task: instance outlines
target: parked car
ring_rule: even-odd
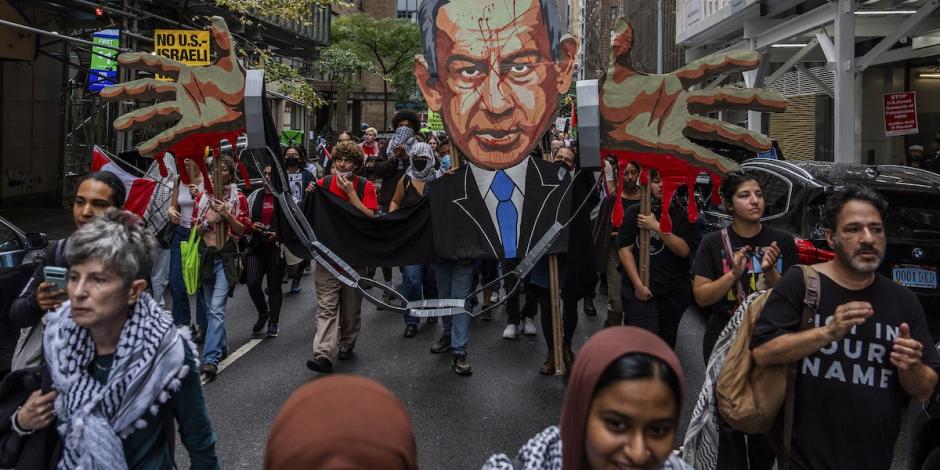
[[[915,292],[923,305],[934,342],[940,340],[940,287],[937,275],[940,262],[940,175],[917,169],[893,165],[870,165],[807,161],[784,161],[765,159],[751,159],[741,166],[757,176],[763,187],[766,206],[764,222],[795,234],[800,263],[815,263],[831,259],[834,255],[824,237],[823,210],[827,196],[840,187],[849,184],[861,184],[876,190],[887,199],[890,209],[885,220],[888,243],[885,260],[880,269],[881,273]],[[712,230],[728,225],[732,219],[720,206],[708,205],[701,211],[706,230]],[[708,186],[699,188],[698,192],[707,194]]]
[[[48,244],[47,236],[40,233],[25,233],[7,220],[0,216],[0,377],[9,370],[14,346],[21,330],[12,325],[9,316],[9,310],[12,303],[22,290],[32,275]]]
[[[909,470],[933,470],[940,469],[940,387],[938,387],[931,400],[917,406],[917,412],[912,421],[911,446],[909,465]],[[940,353],[940,343],[936,348]]]
[[[741,166],[757,176],[763,187],[766,206],[764,222],[795,234],[800,263],[811,264],[833,259],[834,255],[824,237],[823,210],[827,196],[843,185],[860,184],[876,190],[887,199],[890,206],[884,222],[887,238],[887,249],[880,273],[909,288],[917,295],[924,309],[933,341],[940,341],[940,287],[938,283],[938,268],[940,264],[940,175],[919,169],[893,165],[870,165],[807,161],[783,161],[767,159],[750,159]],[[911,419],[912,425],[909,468],[913,470],[940,470],[940,392]],[[722,208],[707,203],[710,181],[698,179],[696,191],[703,206],[701,213],[705,230],[712,230],[729,225],[732,219]]]

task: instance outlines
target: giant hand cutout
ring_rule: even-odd
[[[220,17],[213,17],[210,30],[217,53],[217,59],[212,65],[201,67],[192,67],[164,57],[143,52],[123,53],[116,58],[121,66],[172,76],[176,81],[162,81],[152,78],[140,79],[107,87],[101,91],[101,97],[107,100],[143,100],[166,99],[151,106],[144,107],[118,117],[114,122],[115,129],[125,131],[160,122],[179,119],[175,125],[139,145],[137,150],[143,155],[158,155],[191,136],[199,133],[234,131],[245,128],[244,101],[245,73],[238,62],[231,35],[225,21]]]
[[[644,74],[633,69],[629,57],[633,44],[633,28],[621,17],[611,34],[611,51],[607,73],[601,82],[600,101],[602,155],[615,155],[619,161],[618,194],[622,185],[622,171],[628,161],[635,160],[645,167],[656,167],[663,177],[663,201],[671,201],[678,186],[688,186],[688,219],[695,221],[698,215],[694,193],[694,184],[699,173],[706,171],[716,183],[721,175],[738,168],[738,163],[695,143],[692,139],[724,142],[757,152],[769,150],[772,144],[766,136],[719,120],[706,117],[701,114],[723,110],[749,110],[773,112],[784,112],[788,102],[783,95],[769,90],[726,87],[689,91],[689,87],[702,84],[719,75],[756,69],[760,63],[760,53],[748,50],[739,50],[713,55],[693,62],[673,72],[665,74]],[[667,211],[663,211],[661,218],[663,230],[668,233],[672,227]],[[616,204],[612,222],[619,227],[623,208]]]
[[[603,123],[601,144],[603,148],[669,154],[681,158],[696,168],[723,174],[737,167],[736,163],[692,142],[690,138],[721,141],[758,152],[771,149],[771,141],[765,136],[740,127],[700,115],[713,111],[736,109],[781,112],[787,108],[787,98],[776,92],[760,89],[747,89],[726,87],[688,91],[689,87],[701,84],[718,75],[756,69],[760,62],[760,54],[750,50],[738,50],[711,56],[695,61],[671,73],[660,75],[639,73],[632,68],[629,57],[633,44],[633,29],[627,21],[621,18],[612,33],[611,53],[608,71],[602,85],[600,108]]]

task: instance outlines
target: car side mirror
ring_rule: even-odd
[[[46,248],[49,244],[48,238],[46,234],[37,232],[31,232],[25,234],[27,243],[26,249],[35,250],[42,249]]]

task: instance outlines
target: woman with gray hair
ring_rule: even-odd
[[[58,468],[110,469],[171,468],[175,465],[171,450],[173,419],[178,422],[182,442],[188,450],[193,469],[219,469],[215,448],[215,440],[200,384],[194,346],[190,343],[188,329],[177,330],[169,313],[162,309],[146,291],[147,281],[157,248],[157,241],[138,216],[126,211],[111,210],[82,227],[69,238],[66,250],[70,269],[68,277],[68,301],[50,315],[44,331],[44,353],[53,388],[57,393],[54,403],[39,402],[32,397],[16,412],[13,420],[20,433],[28,433],[56,422],[62,442]]]

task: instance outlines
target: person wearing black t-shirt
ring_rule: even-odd
[[[793,235],[772,227],[761,224],[760,219],[764,215],[765,203],[761,186],[753,175],[740,171],[728,173],[719,189],[727,212],[733,216],[733,223],[727,229],[728,243],[731,247],[730,254],[724,249],[725,243],[722,231],[711,232],[703,238],[697,252],[693,269],[693,294],[698,305],[711,311],[703,338],[703,354],[706,364],[719,336],[740,302],[753,292],[775,286],[784,271],[799,261]],[[748,435],[734,430],[719,418],[718,468],[734,470],[769,470],[773,465],[773,455],[763,435]]]
[[[805,287],[800,269],[789,269],[772,292],[755,326],[751,341],[752,357],[759,366],[797,363],[793,422],[789,468],[795,470],[822,469],[887,469],[891,467],[896,440],[911,397],[919,402],[928,399],[937,385],[940,357],[932,346],[922,306],[912,291],[875,272],[885,256],[886,242],[883,220],[888,204],[875,191],[857,186],[850,186],[829,198],[826,208],[826,237],[836,254],[834,260],[814,266],[820,277],[818,306],[811,327],[800,329]],[[767,437],[779,460],[783,458],[783,419],[779,416]]]
[[[730,319],[739,303],[753,292],[773,287],[787,269],[799,261],[793,235],[777,228],[763,225],[760,221],[764,214],[765,204],[762,188],[753,175],[739,171],[729,173],[721,184],[720,191],[726,210],[733,218],[733,222],[727,229],[732,255],[725,251],[722,231],[715,231],[704,236],[698,249],[693,269],[693,294],[698,305],[710,310],[703,341],[703,360],[707,362],[722,330]]]
[[[623,305],[621,293],[622,279],[619,251],[620,247],[617,241],[619,237],[619,227],[612,227],[605,272],[608,292],[607,317],[604,326],[614,326],[623,324]],[[633,205],[639,203],[640,195],[640,189],[637,183],[641,169],[640,163],[631,160],[625,167],[622,178],[622,189],[620,193],[622,207],[625,213]],[[609,191],[614,194],[617,186],[616,181],[608,181]],[[615,168],[616,160],[607,167]],[[618,175],[612,174],[610,179],[615,179]]]
[[[687,208],[680,204],[670,204],[668,208],[673,224],[672,233],[663,233],[656,215],[662,206],[662,180],[656,169],[650,169],[649,180],[653,206],[651,215],[640,214],[639,204],[631,205],[625,212],[618,238],[619,255],[624,274],[621,292],[623,303],[624,319],[626,324],[641,327],[658,335],[674,349],[679,323],[683,314],[690,302],[690,269],[689,256],[699,240],[699,228],[688,220]],[[649,287],[642,284],[638,268],[639,248],[638,237],[640,229],[650,229],[650,274]]]

